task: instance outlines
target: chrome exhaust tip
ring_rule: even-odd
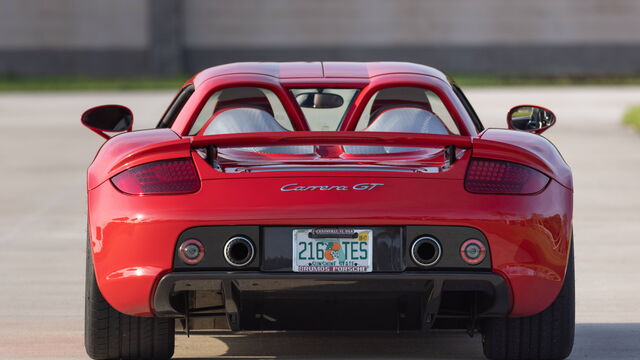
[[[248,238],[241,236],[237,236],[230,239],[226,242],[223,250],[225,259],[228,264],[234,267],[242,267],[247,265],[253,261],[255,254],[255,249],[253,243]]]
[[[442,255],[442,248],[438,240],[432,237],[427,236],[423,236],[414,241],[411,247],[411,257],[414,263],[422,267],[430,267],[436,264],[440,259]]]

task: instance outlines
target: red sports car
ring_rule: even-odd
[[[173,355],[175,329],[188,333],[203,329],[258,330],[396,330],[461,329],[482,335],[484,352],[489,359],[564,359],[571,352],[574,334],[574,276],[572,234],[572,172],[552,143],[538,135],[555,123],[555,115],[547,109],[531,105],[516,106],[507,113],[508,129],[485,129],[463,93],[444,73],[426,66],[407,63],[292,62],[288,63],[235,63],[204,70],[185,83],[154,129],[131,132],[133,115],[125,106],[108,105],[93,108],[82,114],[82,123],[107,139],[88,170],[88,234],[85,341],[88,354],[95,359],[167,359]],[[104,132],[124,132],[111,138]]]

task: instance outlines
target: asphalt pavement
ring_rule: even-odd
[[[72,93],[0,93],[0,359],[86,359],[83,344],[85,226],[86,220],[85,171],[102,142],[101,138],[80,125],[79,117],[83,110],[94,105],[116,103],[130,106],[135,113],[135,129],[153,127],[174,94],[170,92],[76,92]],[[576,243],[577,317],[576,343],[571,359],[640,359],[640,288],[638,278],[640,247],[640,185],[640,134],[622,126],[620,119],[626,107],[640,103],[640,87],[509,87],[505,88],[472,88],[466,92],[487,127],[504,127],[507,110],[515,104],[535,104],[547,106],[556,113],[559,122],[545,134],[561,151],[574,172],[575,194],[574,230]],[[274,332],[248,333],[213,332],[190,337],[179,335],[176,342],[176,358],[290,358],[385,358],[482,359],[480,337],[469,338],[463,333],[441,332],[400,334],[375,332],[337,333]]]

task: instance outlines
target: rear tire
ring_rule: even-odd
[[[575,324],[575,290],[573,244],[572,245],[563,286],[556,300],[546,309],[542,312],[533,316],[516,318],[503,318],[487,319],[483,325],[483,349],[486,357],[493,360],[561,360],[569,356],[573,347]]]
[[[118,359],[170,359],[174,351],[174,334],[175,330],[174,319],[168,318],[150,318],[129,316],[119,312],[109,305],[102,295],[96,283],[91,253],[87,243],[85,302],[85,347],[88,355],[93,359],[99,360]]]

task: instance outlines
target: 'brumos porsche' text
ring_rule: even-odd
[[[362,183],[356,184],[352,186],[340,185],[321,185],[305,186],[294,183],[282,186],[280,190],[285,192],[294,191],[347,191],[351,190],[362,191],[369,191],[385,184],[382,183]]]

